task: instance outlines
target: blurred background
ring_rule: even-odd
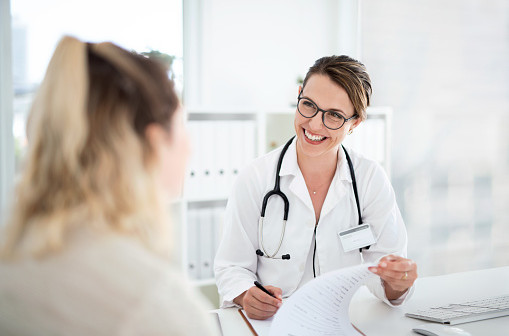
[[[281,116],[274,116],[269,123],[258,123],[259,131],[286,134],[293,131],[292,118],[299,82],[316,59],[324,55],[347,54],[362,61],[367,67],[373,82],[372,106],[388,108],[392,111],[388,131],[390,164],[387,165],[409,236],[408,256],[418,262],[421,276],[425,276],[509,265],[509,87],[509,2],[505,0],[276,0],[147,0],[143,1],[53,0],[1,0],[2,50],[3,115],[2,122],[2,193],[9,198],[13,177],[9,172],[19,170],[26,147],[25,125],[29,107],[56,44],[63,34],[70,34],[89,41],[109,40],[134,51],[161,53],[173,59],[172,72],[188,110],[283,111]],[[258,153],[262,153],[278,145],[272,142],[260,146]],[[13,42],[10,55],[4,50],[6,36]],[[4,86],[12,80],[14,95]],[[11,156],[8,147],[11,140],[15,150]],[[186,225],[186,215],[176,221]],[[11,94],[12,108],[6,105]]]

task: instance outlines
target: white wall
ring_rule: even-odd
[[[255,108],[284,108],[295,102],[297,94],[297,76],[303,76],[316,59],[326,55],[356,52],[356,47],[351,45],[357,40],[350,37],[357,34],[357,0],[353,1],[321,0],[317,1],[301,0],[269,0],[247,1],[225,0],[185,0],[184,5],[184,28],[185,88],[184,99],[187,106],[207,106]]]

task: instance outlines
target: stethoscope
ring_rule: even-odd
[[[294,135],[284,146],[278,160],[277,168],[275,176],[275,187],[264,196],[262,205],[261,214],[259,221],[259,237],[261,248],[256,250],[256,255],[273,259],[277,259],[290,260],[290,254],[284,254],[280,257],[275,257],[281,248],[285,232],[289,209],[289,202],[287,197],[280,189],[280,170],[285,153],[295,137]],[[266,208],[269,198],[276,195],[282,198],[284,202],[284,212],[282,229],[278,246],[274,253],[270,254],[266,250],[263,243],[263,227]],[[362,225],[362,218],[359,203],[358,194],[355,175],[352,162],[348,153],[342,144],[342,148],[345,154],[349,168],[350,173],[352,180],[352,185],[354,193],[358,215],[358,225]],[[316,250],[316,225],[315,228],[314,234],[315,240],[315,250],[313,256],[313,270],[315,274],[314,265],[314,257]],[[364,249],[369,249],[370,245],[359,249],[360,253]]]

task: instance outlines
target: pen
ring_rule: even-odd
[[[274,298],[277,298],[271,293],[257,281],[254,281],[255,286],[257,287],[267,294]]]

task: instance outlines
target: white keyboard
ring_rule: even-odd
[[[407,313],[405,315],[409,317],[452,325],[476,321],[509,315],[509,295],[505,295],[496,297],[474,301],[450,304],[439,306]]]

